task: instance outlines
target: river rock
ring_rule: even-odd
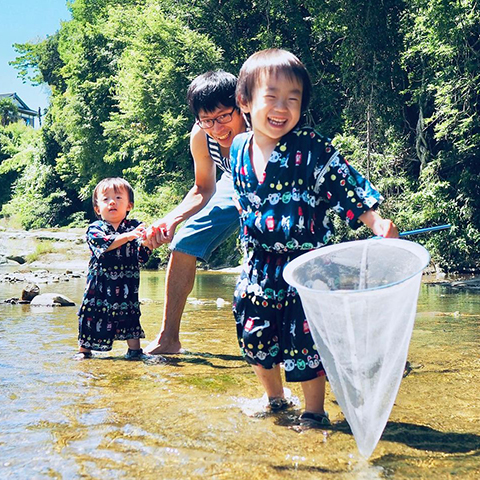
[[[30,304],[30,301],[28,300],[22,300],[17,297],[12,297],[3,301],[4,303],[8,303],[13,305],[20,304]]]
[[[32,299],[40,294],[40,290],[39,286],[33,283],[28,283],[24,288],[22,291],[21,295],[21,299],[27,301],[31,301]]]
[[[10,255],[6,257],[9,260],[11,260],[19,264],[25,264],[26,262],[26,255]]]
[[[3,274],[0,273],[0,283],[4,282],[13,283],[19,282],[26,283],[33,283],[37,284],[42,283],[57,283],[70,280],[72,278],[80,278],[86,275],[82,272],[77,272],[69,273],[70,271],[63,273],[53,273],[46,270],[37,270],[33,271],[28,269],[22,269],[14,272],[10,272]]]
[[[16,304],[18,303],[20,299],[17,297],[12,297],[8,299],[6,299],[2,302],[12,304]]]
[[[34,297],[30,304],[32,306],[75,306],[75,303],[69,298],[63,295],[56,293],[44,293],[46,294],[41,294]]]

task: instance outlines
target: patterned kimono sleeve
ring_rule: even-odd
[[[149,248],[143,245],[144,238],[136,238],[135,242],[137,249],[137,254],[139,263],[146,263],[148,260],[152,252]],[[126,219],[122,225],[122,231],[129,232],[137,228],[138,226],[144,223],[136,219]]]
[[[138,251],[138,259],[139,263],[143,264],[147,262],[152,252],[149,248],[143,245],[142,246],[143,239],[137,239]]]
[[[234,187],[234,193],[233,200],[237,208],[245,211],[248,206],[248,201],[242,186],[243,176],[245,175],[245,171],[243,153],[247,143],[251,135],[251,132],[244,132],[235,137],[230,148],[230,160],[232,171],[232,175]]]
[[[337,213],[346,223],[350,228],[355,229],[359,228],[363,223],[358,219],[362,214],[371,209],[376,207],[383,201],[383,197],[374,188],[368,180],[364,177],[354,168],[336,151],[332,148],[332,154],[330,158],[329,165],[324,174],[324,180],[321,186],[320,193],[324,198],[326,197],[331,209]]]
[[[115,239],[116,234],[108,234],[107,232],[106,225],[102,222],[95,222],[88,227],[86,236],[88,245],[92,253],[96,258],[100,258],[106,251]]]
[[[375,209],[384,201],[384,197],[376,190],[370,182],[351,165],[345,160],[345,162],[348,166],[356,182],[357,186],[356,191],[362,200],[365,205],[370,209],[371,208]]]

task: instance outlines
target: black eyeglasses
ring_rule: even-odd
[[[199,127],[203,129],[208,129],[213,127],[216,121],[220,124],[225,124],[231,121],[232,119],[233,114],[236,109],[236,107],[234,107],[231,112],[220,115],[212,119],[198,120],[196,122]]]

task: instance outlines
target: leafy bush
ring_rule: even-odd
[[[52,192],[48,187],[49,182],[53,174],[52,167],[41,163],[38,159],[33,159],[31,164],[26,166],[21,177],[14,183],[14,195],[10,202],[4,204],[0,214],[16,218],[19,223],[26,229],[37,228],[52,227],[61,225],[68,216],[68,209],[71,204],[66,192],[58,189]]]

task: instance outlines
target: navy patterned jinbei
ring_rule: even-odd
[[[146,338],[140,324],[140,306],[138,296],[140,274],[139,265],[148,259],[150,251],[141,245],[141,239],[130,241],[113,250],[106,251],[118,234],[134,230],[142,222],[132,219],[124,219],[116,230],[107,222],[100,219],[89,226],[87,232],[87,242],[92,254],[89,264],[86,286],[82,303],[78,313],[79,317],[79,346],[89,349],[100,351],[108,351],[112,349],[113,341]]]
[[[359,216],[382,201],[381,195],[334,149],[329,140],[307,126],[290,132],[279,141],[271,155],[261,182],[257,178],[248,152],[253,132],[242,133],[235,138],[230,151],[234,184],[241,208],[241,231],[242,241],[248,256],[236,287],[233,306],[240,348],[247,362],[269,368],[283,362],[287,381],[306,381],[324,373],[298,294],[283,278],[283,270],[287,263],[304,252],[327,244],[334,231],[327,211],[334,210],[353,229],[360,226]]]

